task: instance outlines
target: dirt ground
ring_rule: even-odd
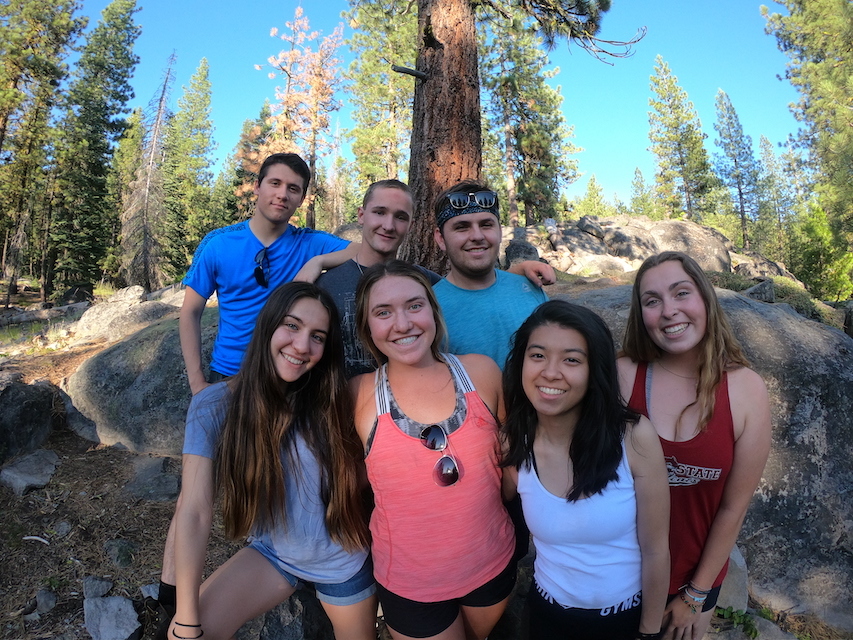
[[[90,444],[64,428],[55,431],[44,447],[57,453],[61,461],[50,483],[43,489],[32,491],[19,499],[4,485],[0,490],[0,640],[29,640],[90,638],[83,625],[83,577],[90,576],[105,578],[115,583],[109,594],[132,598],[143,622],[148,622],[140,587],[158,582],[166,532],[174,507],[173,501],[159,502],[136,499],[123,489],[132,477],[134,453]],[[28,353],[24,350],[0,362],[0,372],[21,372],[24,382],[46,379],[57,385],[83,362],[107,345],[89,344],[50,352]],[[803,640],[853,640],[853,634],[836,632],[813,617],[788,615],[776,613],[776,622]],[[208,571],[220,564],[241,545],[226,541],[217,522],[213,532],[208,557]],[[116,566],[106,551],[107,542],[125,540],[134,546],[129,566]],[[606,279],[549,287],[549,294],[570,293],[617,284]],[[45,614],[36,613],[36,593],[47,589],[56,595],[57,605]],[[150,638],[154,624],[148,624],[144,638]],[[171,461],[171,469],[178,473],[179,461]]]

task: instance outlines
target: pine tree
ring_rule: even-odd
[[[635,168],[634,177],[632,181],[632,193],[629,207],[631,215],[638,216],[645,216],[653,220],[658,220],[663,218],[662,213],[655,200],[652,190],[646,183],[642,172],[639,168]]]
[[[245,219],[250,217],[254,210],[254,187],[258,177],[258,172],[267,152],[270,148],[270,141],[273,131],[273,127],[271,123],[271,111],[269,102],[265,101],[258,118],[244,122],[240,137],[234,151],[235,167],[235,192],[238,219]]]
[[[149,291],[160,287],[166,283],[161,254],[161,234],[165,218],[163,182],[163,162],[165,139],[168,122],[172,115],[168,105],[174,79],[173,68],[177,58],[173,53],[169,58],[160,87],[147,106],[142,123],[143,135],[139,157],[130,191],[122,201],[120,254],[122,272],[128,284],[139,284]]]
[[[793,108],[795,117],[805,125],[799,136],[799,144],[807,149],[817,176],[817,189],[823,209],[832,220],[842,221],[853,232],[853,95],[853,10],[853,4],[848,0],[775,0],[786,9],[787,15],[772,13],[764,6],[761,11],[767,20],[766,31],[776,37],[780,49],[791,58],[785,75],[802,96]]]
[[[751,246],[749,228],[758,216],[758,181],[759,167],[753,152],[751,137],[744,133],[736,111],[728,96],[723,90],[719,90],[716,97],[717,120],[714,127],[719,137],[715,142],[724,152],[717,156],[717,172],[723,183],[731,192],[740,219],[742,247],[749,250]],[[762,250],[759,245],[756,250]]]
[[[775,261],[788,262],[787,253],[787,232],[789,225],[795,214],[793,191],[784,174],[782,163],[774,151],[772,144],[765,136],[761,136],[759,141],[760,155],[760,172],[758,182],[758,221],[755,234],[759,237],[762,254]]]
[[[516,7],[532,19],[536,29],[541,32],[548,46],[552,46],[558,38],[564,38],[597,55],[607,54],[607,46],[631,43],[604,43],[596,38],[602,15],[610,6],[609,0],[493,0],[487,3],[473,3],[468,0],[418,0],[418,55],[415,69],[425,78],[416,82],[413,109],[413,124],[409,181],[412,186],[416,214],[411,231],[401,250],[401,257],[440,270],[443,260],[433,240],[433,219],[429,214],[434,200],[442,190],[464,178],[482,178],[482,160],[477,39],[474,9],[478,7],[484,19],[496,15],[509,16]]]
[[[58,201],[51,236],[57,255],[56,270],[62,283],[97,280],[106,254],[108,193],[107,177],[114,144],[125,128],[126,103],[134,96],[129,82],[138,59],[132,52],[133,45],[141,30],[133,21],[133,15],[137,10],[135,0],[113,0],[103,11],[101,20],[87,38],[68,91],[66,110],[61,127],[62,137],[57,156],[57,191]]]
[[[237,197],[235,191],[239,184],[236,175],[236,158],[231,154],[225,161],[213,184],[210,200],[210,222],[215,229],[238,222],[238,210]]]
[[[274,130],[265,155],[278,151],[300,151],[311,169],[312,179],[307,190],[304,208],[307,227],[314,227],[314,203],[315,175],[319,156],[329,151],[331,147],[323,132],[328,131],[330,113],[339,109],[341,105],[334,95],[340,83],[339,75],[341,62],[337,57],[337,52],[342,40],[342,27],[336,28],[331,35],[319,39],[319,34],[309,31],[309,22],[301,7],[296,7],[294,21],[286,23],[286,29],[280,37],[289,46],[269,59],[269,63],[276,71],[269,74],[272,79],[280,73],[285,81],[276,91],[278,113],[273,115]],[[276,36],[279,30],[273,28],[271,35]],[[316,50],[310,45],[316,41]]]
[[[566,124],[560,109],[562,101],[559,91],[551,88],[545,81],[558,73],[558,69],[547,71],[548,57],[543,51],[541,39],[525,25],[522,16],[517,15],[511,20],[496,20],[489,22],[483,38],[481,68],[486,98],[485,106],[486,120],[502,153],[501,173],[507,190],[508,216],[510,226],[518,226],[517,200],[523,204],[527,226],[538,220],[557,215],[558,195],[563,188],[578,178],[576,161],[570,156],[580,150],[570,143],[573,132]]]
[[[213,140],[213,126],[210,119],[210,93],[209,68],[207,60],[203,58],[178,102],[178,110],[168,122],[164,143],[163,181],[165,214],[164,227],[160,233],[160,241],[165,262],[163,266],[167,275],[176,279],[184,275],[190,264],[193,252],[206,233],[217,226],[210,216],[210,199],[213,176],[210,168],[212,164],[211,155],[216,146]]]
[[[369,0],[357,2],[351,0],[351,11],[343,15],[355,30],[346,43],[354,58],[345,75],[350,82],[350,97],[355,125],[349,132],[359,182],[365,186],[374,181],[405,176],[408,159],[406,153],[411,133],[413,77],[393,72],[392,65],[412,66],[416,56],[417,18],[414,3],[395,0]]]
[[[575,199],[573,206],[574,212],[576,217],[591,216],[600,218],[615,215],[616,211],[614,206],[605,200],[603,189],[593,174],[587,183],[587,187],[584,197]]]
[[[703,142],[706,136],[701,130],[701,122],[684,89],[678,85],[677,77],[672,74],[668,65],[661,56],[656,56],[655,73],[651,77],[651,86],[654,96],[648,100],[652,109],[649,113],[651,150],[656,159],[657,167],[656,179],[659,197],[670,218],[683,211],[688,219],[700,219],[704,208],[702,200],[713,186],[714,178]]]
[[[853,282],[850,277],[853,272],[853,254],[849,250],[848,244],[838,230],[833,228],[827,215],[815,201],[810,206],[807,214],[795,225],[791,240],[792,247],[790,269],[806,286],[815,298],[838,301],[849,297],[853,292]]]

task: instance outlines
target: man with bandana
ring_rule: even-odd
[[[437,198],[435,206],[436,227],[434,237],[440,248],[445,251],[450,263],[450,271],[443,280],[434,285],[433,289],[442,308],[447,325],[450,352],[457,354],[477,353],[490,356],[503,369],[513,334],[536,307],[548,299],[546,293],[525,278],[496,268],[502,235],[497,194],[479,182],[463,181],[446,190]]]

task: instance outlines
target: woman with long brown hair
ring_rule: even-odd
[[[631,408],[650,419],[659,435],[667,463],[671,501],[670,550],[672,562],[668,604],[664,614],[665,639],[700,640],[710,621],[731,553],[751,499],[760,479],[769,453],[771,426],[768,394],[763,380],[750,367],[717,299],[712,285],[698,264],[684,253],[669,251],[650,257],[641,265],[634,284],[622,358],[618,360],[622,393]]]
[[[184,640],[230,638],[246,622],[289,598],[301,581],[312,583],[339,640],[373,640],[375,636],[375,587],[367,549],[368,535],[361,491],[360,445],[352,423],[352,407],[343,373],[340,327],[334,303],[326,293],[310,283],[288,283],[275,290],[261,312],[240,372],[232,379],[212,385],[194,396],[188,413],[183,460],[182,489],[176,509],[176,549],[177,609],[169,630],[169,639]],[[216,495],[220,495],[226,534],[233,538],[249,537],[249,543],[202,583],[202,574]]]
[[[439,638],[443,640],[484,639],[494,627],[505,607],[515,580],[513,528],[502,502],[498,418],[503,414],[499,367],[490,358],[477,354],[454,356],[443,352],[444,321],[429,282],[419,270],[403,262],[395,260],[368,268],[357,289],[357,325],[359,336],[381,365],[376,374],[363,374],[350,381],[356,402],[356,427],[364,445],[366,466],[376,505],[370,523],[377,588],[385,621],[395,640],[410,638]]]

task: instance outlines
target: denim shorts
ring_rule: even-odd
[[[363,565],[356,574],[344,582],[332,584],[312,582],[298,578],[281,567],[280,563],[268,555],[261,546],[250,542],[249,546],[265,557],[293,588],[298,588],[303,584],[310,586],[315,589],[318,600],[332,605],[343,606],[359,603],[376,593],[376,584],[373,577],[373,570],[372,557],[368,555]]]

